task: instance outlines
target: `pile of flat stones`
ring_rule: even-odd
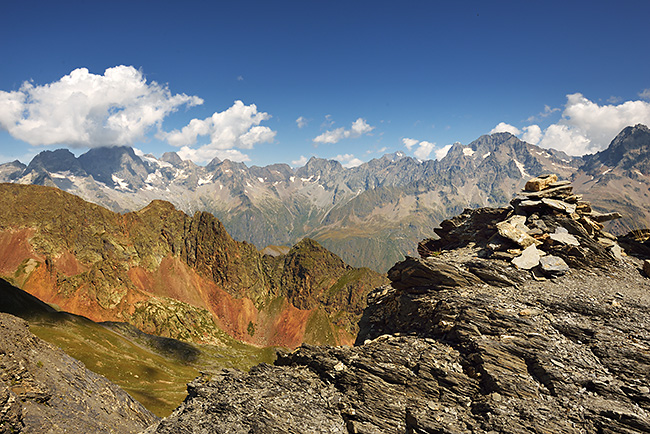
[[[573,188],[569,181],[558,181],[557,175],[552,174],[529,179],[522,192],[513,199],[509,208],[466,210],[461,215],[442,222],[436,233],[441,238],[423,240],[417,248],[423,259],[438,254],[444,250],[456,248],[469,244],[476,245],[482,248],[481,257],[509,262],[521,270],[531,270],[540,277],[551,277],[563,274],[571,268],[606,267],[621,259],[622,251],[616,241],[616,237],[606,232],[602,223],[622,216],[616,212],[605,214],[593,211],[588,202],[583,201],[581,196],[573,193]]]
[[[563,258],[574,251],[576,258],[585,257],[575,247],[596,242],[610,252],[616,258],[620,258],[621,250],[616,243],[616,237],[604,231],[603,222],[622,217],[618,212],[604,214],[593,211],[589,203],[582,200],[581,196],[572,193],[573,188],[569,181],[558,181],[557,176],[553,174],[529,180],[520,194],[511,201],[515,213],[506,220],[496,224],[498,235],[517,244],[518,248],[509,249],[497,242],[487,245],[494,250],[493,256],[511,260],[514,265],[521,269],[531,269],[539,265],[544,274],[562,274],[570,268]],[[556,256],[552,252],[562,252],[561,256]]]

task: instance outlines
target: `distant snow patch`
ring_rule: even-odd
[[[63,179],[70,177],[70,172],[66,171],[67,172],[54,172],[50,173],[50,175],[52,178]]]
[[[290,178],[290,182],[294,182],[295,180],[295,176],[291,176]]]
[[[175,179],[177,180],[181,180],[186,179],[190,176],[187,174],[186,174],[184,170],[177,170],[175,175]]]
[[[486,154],[482,155],[482,159],[484,159],[491,155],[491,152],[487,152]]]
[[[521,174],[522,179],[523,178],[526,178],[530,176],[526,173],[524,164],[520,163],[518,160],[514,159],[513,160],[515,163]]]
[[[157,178],[161,178],[162,177],[159,171],[156,171],[156,172],[148,174],[147,178],[145,179],[145,183],[149,184],[154,183]]]
[[[112,178],[113,182],[117,185],[116,189],[125,190],[130,190],[128,183],[124,181],[124,179],[118,177],[114,174],[113,173]]]
[[[264,183],[264,179],[260,177],[258,177],[258,179],[260,183]]]
[[[464,148],[463,149],[463,155],[468,156],[470,156],[474,155],[475,151],[468,147]]]
[[[209,174],[206,178],[199,178],[198,183],[199,186],[202,185],[206,184],[211,183],[213,176],[213,174]]]
[[[145,160],[162,168],[169,167],[173,167],[170,163],[163,161],[157,159],[153,157],[145,155],[139,155],[141,159]]]

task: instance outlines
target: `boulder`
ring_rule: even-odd
[[[526,182],[524,189],[525,191],[529,191],[533,192],[540,191],[546,188],[551,184],[557,181],[557,175],[553,174],[545,175],[539,177],[533,178]]]
[[[434,289],[438,289],[469,286],[470,285],[483,283],[477,276],[451,263],[441,260],[436,257],[430,257],[423,259],[408,257],[403,261],[398,263],[388,271],[388,277],[391,281],[394,288],[399,289],[413,288]]]
[[[520,269],[528,270],[533,268],[537,266],[540,262],[540,258],[545,253],[538,250],[535,245],[531,245],[523,251],[521,255],[513,259],[512,263]]]
[[[499,235],[514,242],[523,248],[527,248],[529,246],[542,244],[527,233],[529,229],[524,224],[526,217],[524,216],[513,216],[513,217],[505,221],[496,224]]]
[[[552,255],[547,255],[540,258],[539,263],[541,269],[545,274],[552,275],[560,275],[565,273],[569,271],[569,267],[563,259],[559,257]]]

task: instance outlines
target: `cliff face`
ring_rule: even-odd
[[[225,345],[224,331],[234,338],[258,345],[276,345],[294,347],[305,341],[315,343],[351,343],[368,292],[375,286],[384,282],[384,278],[372,271],[350,268],[334,255],[312,242],[306,242],[294,248],[285,256],[273,257],[261,254],[253,245],[233,240],[218,220],[210,214],[200,211],[189,217],[167,202],[155,201],[142,210],[121,215],[56,189],[42,186],[0,184],[0,274],[14,284],[46,302],[55,304],[69,312],[83,315],[95,321],[121,321],[130,323],[149,333],[191,341]],[[310,270],[313,263],[319,263],[319,269]]]
[[[641,260],[621,255],[616,244],[595,220],[603,215],[588,212],[587,204],[574,198],[565,184],[546,187],[515,200],[515,209],[480,209],[443,222],[438,232],[440,241],[426,240],[420,245],[421,258],[408,258],[388,271],[392,283],[376,288],[369,296],[355,347],[321,347],[304,345],[292,353],[280,353],[274,366],[260,365],[248,374],[226,370],[212,377],[199,377],[188,386],[188,398],[171,416],[149,428],[148,433],[199,432],[231,432],[464,433],[552,433],[641,433],[650,431],[650,283],[640,272]],[[522,263],[519,259],[531,245],[538,251],[537,262]],[[538,201],[530,197],[556,195],[561,186],[565,200]],[[558,208],[558,203],[576,199],[576,208]]]
[[[26,322],[9,314],[0,313],[0,403],[0,433],[24,432],[43,433],[131,433],[138,432],[154,422],[157,418],[122,390],[104,378],[86,369],[83,364],[67,355],[62,351],[37,338],[29,332]]]

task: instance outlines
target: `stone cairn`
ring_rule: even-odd
[[[573,194],[570,181],[559,181],[556,175],[552,174],[530,179],[521,193],[512,200],[509,208],[482,208],[473,210],[467,209],[459,216],[443,221],[435,231],[440,238],[423,240],[418,246],[418,251],[423,259],[439,255],[444,251],[469,246],[479,247],[478,257],[509,262],[520,270],[532,270],[535,276],[551,277],[563,274],[571,268],[606,267],[621,258],[622,251],[616,241],[616,237],[604,231],[603,222],[622,217],[618,212],[604,214],[593,211],[589,203],[582,200],[580,195]]]

